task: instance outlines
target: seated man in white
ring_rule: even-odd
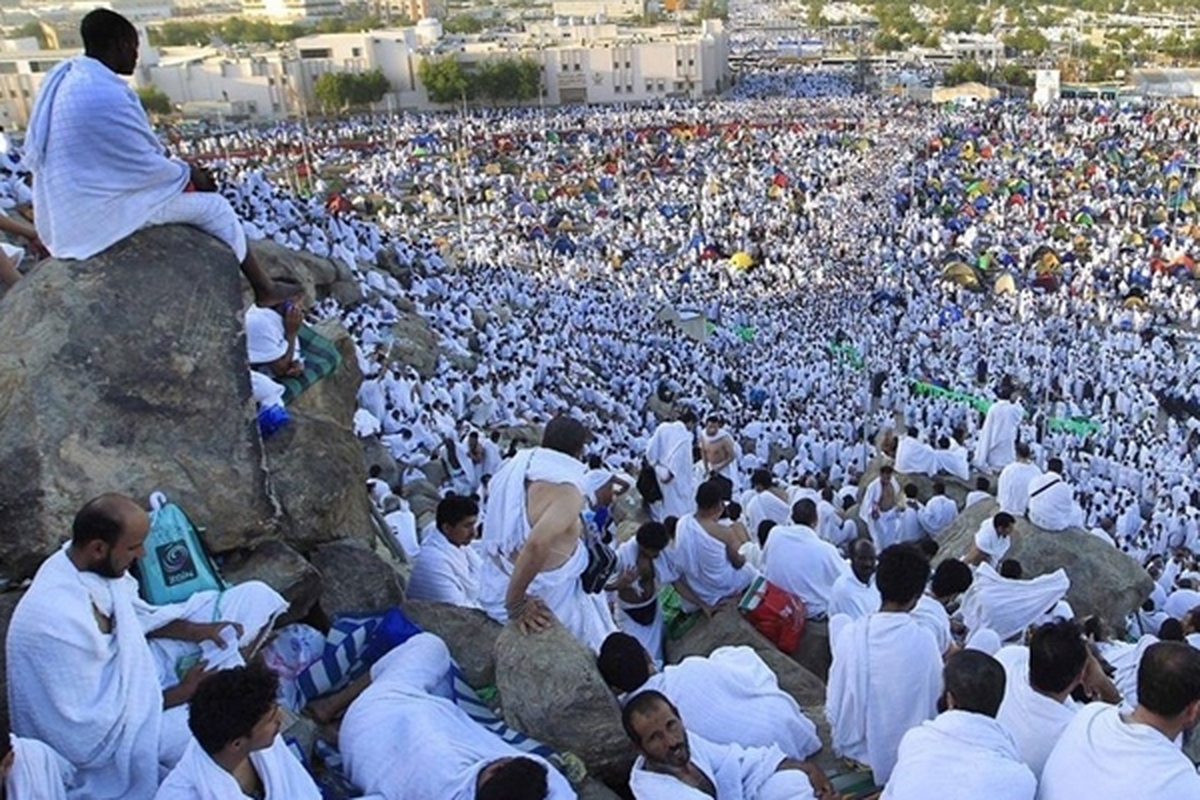
[[[1057,458],[1050,458],[1047,463],[1047,472],[1032,479],[1029,484],[1028,515],[1031,522],[1047,531],[1059,531],[1074,527],[1082,527],[1084,523],[1084,513],[1076,501],[1073,487],[1065,479],[1063,473],[1063,462]]]
[[[248,359],[252,369],[272,379],[301,375],[304,368],[304,360],[298,335],[304,323],[304,307],[299,301],[288,300],[270,307],[252,306],[245,311],[246,342]]]
[[[762,521],[771,520],[778,524],[786,524],[790,518],[790,504],[786,491],[776,484],[770,471],[765,469],[755,469],[751,476],[751,490],[743,499],[744,512],[747,529],[753,532],[757,531]]]
[[[923,532],[928,536],[935,537],[948,527],[958,514],[957,504],[945,494],[946,487],[942,481],[934,481],[932,485],[933,496],[920,509],[918,518]]]
[[[966,649],[949,657],[944,668],[944,691],[939,704],[940,716],[910,730],[901,741],[897,762],[881,800],[928,800],[953,797],[959,800],[1034,800],[1038,784],[1033,774],[1021,760],[1012,736],[995,718],[1005,691],[1006,676],[1002,665],[988,654]]]
[[[662,523],[652,521],[641,524],[633,538],[617,547],[617,579],[609,585],[616,593],[614,617],[618,629],[635,638],[651,657],[657,666],[663,663],[664,616],[659,606],[658,595],[661,586],[671,582],[678,577],[668,556],[664,554],[671,544],[670,536]],[[605,639],[606,645],[616,633]]]
[[[248,797],[263,800],[320,800],[321,792],[303,766],[287,747],[281,735],[281,711],[276,701],[278,677],[259,662],[250,666],[230,669],[211,676],[198,688],[189,705],[188,725],[193,737],[180,761],[158,789],[155,800],[243,800]]]
[[[763,551],[763,573],[767,580],[801,599],[805,604],[810,620],[826,616],[834,584],[838,578],[849,572],[847,565],[833,545],[819,538],[815,530],[817,522],[816,504],[809,498],[798,500],[792,510],[792,525],[775,527],[771,532]]]
[[[1200,776],[1178,743],[1186,732],[1194,730],[1200,718],[1200,651],[1179,642],[1158,642],[1147,649],[1138,670],[1138,704],[1131,713],[1118,706],[1094,703],[1079,712],[1063,733],[1042,770],[1038,800],[1076,800],[1083,795],[1089,800],[1123,800],[1136,797],[1158,800],[1189,800],[1200,796]]]
[[[955,645],[951,627],[949,609],[970,586],[973,581],[972,571],[964,562],[954,559],[947,559],[938,565],[927,589],[912,612],[914,618],[928,629],[933,636],[940,652],[945,656],[951,653]]]
[[[815,726],[802,712],[795,700],[779,688],[775,674],[750,647],[719,647],[708,656],[691,656],[657,671],[637,641],[622,632],[609,636],[602,647],[597,665],[607,684],[628,696],[648,690],[658,691],[670,698],[688,720],[693,732],[714,743],[759,746],[778,745],[788,757],[805,760],[822,748]]]
[[[776,746],[744,748],[736,744],[716,744],[687,731],[677,709],[660,692],[649,690],[637,694],[625,704],[622,714],[624,728],[639,753],[630,774],[630,789],[636,800],[794,800],[834,800],[838,795],[822,774],[805,772],[813,768],[805,763],[788,757]],[[821,787],[815,793],[814,783]]]
[[[477,535],[479,507],[472,498],[455,495],[450,495],[440,501],[436,510],[436,530],[429,533],[419,549],[406,590],[406,596],[410,599],[445,603],[468,608],[479,608],[479,556],[471,546]]]
[[[899,534],[900,506],[902,502],[902,488],[894,473],[894,468],[889,464],[883,464],[880,469],[878,477],[869,483],[861,499],[859,507],[859,515],[867,527],[869,534],[879,551],[897,542]]]
[[[391,651],[372,667],[370,673],[340,694],[340,702],[351,701],[341,724],[338,741],[349,777],[359,789],[389,800],[413,800],[420,798],[455,800],[573,800],[577,796],[566,779],[543,759],[520,752],[474,721],[454,702],[449,676],[451,665],[450,654],[442,640],[429,633],[419,633]]]
[[[13,613],[6,640],[9,704],[15,734],[44,741],[75,767],[78,796],[96,800],[149,800],[157,789],[159,765],[169,768],[177,762],[187,745],[186,704],[206,674],[202,655],[234,667],[256,650],[288,603],[263,583],[249,582],[222,592],[199,592],[182,604],[154,607],[139,599],[136,580],[126,570],[142,554],[150,523],[146,512],[128,497],[109,493],[88,502],[75,517],[71,543],[45,561]],[[235,641],[240,652],[224,653]]]
[[[24,162],[34,174],[33,199],[38,236],[54,258],[86,260],[144,227],[179,223],[192,225],[223,241],[234,253],[260,304],[270,305],[293,295],[293,289],[277,286],[248,251],[244,228],[227,200],[216,192],[211,177],[181,161],[168,158],[135,93],[122,77],[134,74],[138,56],[138,34],[132,22],[111,10],[95,9],[85,16],[79,26],[85,53],[62,61],[45,76],[35,99],[24,143]]]
[[[1001,510],[1017,516],[1025,516],[1028,506],[1030,482],[1042,475],[1041,469],[1032,463],[1032,453],[1026,442],[1017,442],[1015,450],[1017,459],[1005,467],[999,475],[996,498]]]
[[[671,561],[679,575],[674,584],[684,601],[685,610],[692,611],[698,608],[708,613],[723,600],[739,596],[757,575],[739,551],[745,542],[738,534],[739,528],[720,524],[725,505],[723,485],[719,482],[706,480],[697,490],[695,496],[696,512],[679,518],[676,530],[676,542],[670,553]]]
[[[877,563],[877,555],[873,542],[865,537],[854,541],[851,547],[850,571],[839,576],[833,584],[828,609],[829,618],[842,613],[853,619],[869,616],[879,610],[881,603],[879,592],[875,585],[874,576]]]
[[[74,781],[74,768],[54,750],[40,741],[3,734],[3,720],[0,720],[0,800],[67,800],[67,793]]]
[[[837,755],[870,767],[877,785],[885,785],[892,771],[901,738],[911,728],[935,716],[942,689],[942,656],[932,636],[910,613],[925,590],[931,567],[923,554],[911,545],[896,545],[881,552],[875,578],[882,600],[880,612],[855,621],[839,615],[830,621],[830,637],[833,659],[829,677],[826,712],[832,728],[833,744]]]
[[[1010,578],[1000,574],[987,563],[983,563],[976,569],[971,586],[963,596],[960,608],[964,624],[970,632],[985,628],[994,631],[1004,642],[1023,634],[1028,626],[1036,622],[1065,596],[1070,587],[1070,581],[1064,569],[1030,579]],[[1002,569],[1013,568],[1010,574],[1020,575],[1020,565],[1012,559],[1008,559],[1001,565]]]
[[[1015,530],[1015,519],[1011,514],[1002,511],[983,521],[975,534],[972,547],[965,559],[967,564],[976,565],[985,561],[995,568],[999,567],[1012,545],[1012,535]]]
[[[1004,666],[1008,681],[998,718],[1014,737],[1022,760],[1039,778],[1046,760],[1062,732],[1082,706],[1071,697],[1073,691],[1083,681],[1088,664],[1088,650],[1080,629],[1074,622],[1062,621],[1041,626],[1034,631],[1028,647],[1014,645],[1002,649],[995,655]]]

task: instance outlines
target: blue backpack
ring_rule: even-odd
[[[204,548],[198,530],[180,507],[168,502],[162,492],[156,492],[150,496],[150,530],[145,543],[145,555],[137,560],[137,571],[140,593],[143,599],[153,605],[165,605],[184,601],[197,592],[210,590],[221,591],[227,588]]]

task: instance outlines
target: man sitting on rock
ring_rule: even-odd
[[[1015,519],[1011,514],[1002,511],[982,522],[974,537],[972,546],[965,560],[967,564],[974,566],[986,561],[996,568],[1002,563],[1012,544],[1012,535],[1015,530]]]
[[[479,608],[479,557],[471,546],[477,535],[479,505],[472,498],[455,495],[450,495],[440,501],[436,510],[436,530],[429,533],[420,548],[407,586],[406,595],[409,599],[444,603],[469,608]]]
[[[815,793],[805,763],[788,757],[778,746],[744,748],[735,744],[717,744],[687,731],[678,711],[664,694],[651,690],[637,694],[625,704],[621,720],[627,734],[640,753],[631,771],[630,788],[636,800],[673,800],[677,798],[713,798],[725,800],[832,800],[838,796],[826,780],[821,783],[821,793]]]
[[[694,500],[697,510],[680,518],[677,523],[674,547],[670,551],[671,561],[679,575],[673,584],[684,600],[684,609],[690,613],[698,608],[708,614],[722,601],[739,596],[752,581],[756,573],[739,550],[746,540],[739,532],[740,528],[720,524],[726,504],[723,498],[724,486],[718,481],[706,481],[697,489]]]
[[[692,656],[656,671],[647,653],[637,640],[622,632],[608,636],[601,650],[597,666],[602,676],[611,687],[629,696],[652,690],[660,692],[676,704],[694,732],[714,743],[764,747],[776,744],[790,757],[805,760],[822,747],[815,726],[802,712],[795,700],[779,688],[775,674],[750,647],[719,647],[708,656]]]
[[[1065,480],[1063,461],[1058,458],[1050,458],[1047,462],[1047,471],[1029,481],[1028,517],[1033,524],[1048,531],[1062,531],[1072,527],[1082,527],[1084,523],[1084,513],[1076,501],[1073,487]]]
[[[555,617],[580,641],[595,652],[616,627],[603,594],[585,593],[581,579],[589,560],[581,519],[584,502],[585,465],[580,459],[590,434],[583,424],[568,416],[559,416],[547,423],[540,447],[519,453],[503,465],[490,482],[483,542],[485,553],[480,576],[480,602],[487,614],[502,624],[513,621],[523,633],[548,629]]]
[[[14,733],[46,742],[75,766],[78,796],[96,800],[149,800],[157,789],[160,764],[170,769],[180,758],[188,740],[185,706],[207,674],[204,653],[228,666],[240,665],[263,641],[277,615],[287,609],[286,601],[263,583],[249,582],[222,592],[199,592],[182,604],[154,607],[139,599],[137,582],[126,570],[142,555],[150,524],[148,516],[131,498],[109,493],[87,503],[75,517],[71,542],[44,562],[13,613],[6,640],[8,689]],[[221,653],[224,648],[237,646],[241,653]]]
[[[951,656],[944,667],[944,693],[939,703],[939,716],[909,731],[901,741],[897,763],[881,800],[928,800],[932,798],[988,798],[992,800],[1034,800],[1038,781],[1021,759],[1012,737],[996,718],[1005,691],[1006,675],[1001,664],[985,653],[967,650]]]
[[[171,224],[190,224],[222,240],[234,253],[260,304],[269,305],[287,298],[248,251],[244,229],[229,203],[216,192],[211,175],[168,157],[149,124],[138,98],[121,76],[133,75],[138,56],[138,33],[125,17],[106,9],[94,9],[82,19],[80,30],[86,53],[63,61],[46,75],[34,104],[24,145],[25,163],[34,174],[35,224],[39,237],[54,258],[88,259],[144,227]]]
[[[452,689],[447,678],[451,666],[450,655],[443,641],[430,633],[419,633],[391,651],[373,666],[369,674],[336,696],[338,705],[349,703],[337,738],[349,777],[360,789],[389,800],[572,800],[577,796],[565,778],[541,758],[524,754],[472,720],[452,699]]]
[[[219,672],[207,679],[197,690],[190,703],[188,724],[193,736],[179,763],[167,777],[155,796],[155,800],[243,800],[248,797],[266,800],[320,800],[321,792],[303,766],[291,752],[280,735],[281,713],[277,703],[278,677],[260,663]]]

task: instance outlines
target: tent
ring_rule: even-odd
[[[1009,273],[1002,273],[995,281],[993,285],[993,290],[995,294],[1016,293],[1016,284],[1013,275]]]
[[[980,290],[979,277],[977,272],[966,264],[961,262],[953,262],[946,265],[943,270],[942,278],[964,287],[974,290]]]
[[[754,265],[754,259],[750,254],[744,251],[740,251],[733,254],[730,258],[730,263],[735,267],[742,270],[746,270]]]

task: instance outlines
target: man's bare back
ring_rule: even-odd
[[[581,491],[574,484],[534,481],[527,483],[526,510],[530,532],[515,561],[505,601],[509,616],[525,632],[541,630],[551,625],[552,615],[539,598],[527,595],[528,587],[539,574],[557,569],[567,562],[575,552],[582,530],[581,514],[584,501]]]

